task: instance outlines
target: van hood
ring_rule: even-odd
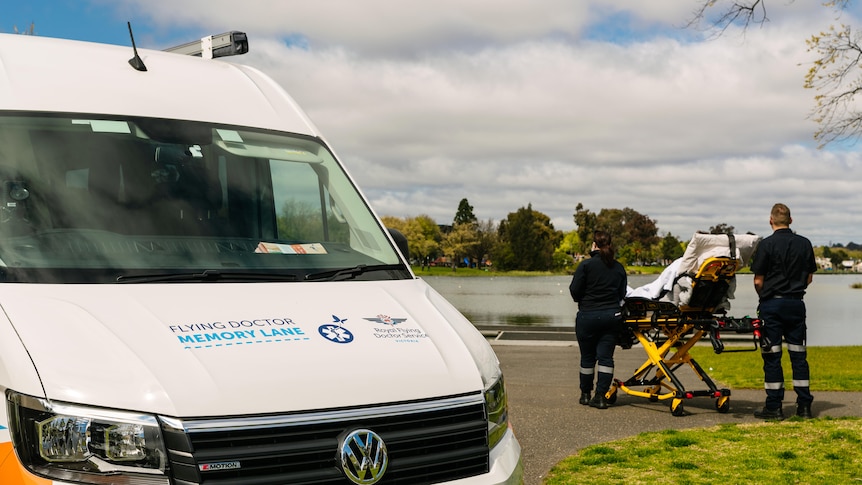
[[[32,358],[48,399],[182,417],[194,417],[283,412],[397,402],[482,391],[482,380],[470,351],[449,322],[453,308],[439,308],[446,303],[422,280],[371,282],[229,284],[47,285],[5,284],[0,303]]]

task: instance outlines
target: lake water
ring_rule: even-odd
[[[572,277],[566,276],[532,277],[426,277],[422,278],[444,296],[470,320],[478,325],[553,326],[573,328],[577,306],[570,298],[568,287]],[[824,275],[817,274],[805,297],[808,315],[808,345],[816,346],[862,345],[862,289],[850,288],[853,283],[862,283],[862,274]],[[737,275],[737,287],[729,315],[739,317],[756,315],[757,297],[753,287],[753,274]],[[629,286],[636,287],[654,281],[657,275],[629,275]]]

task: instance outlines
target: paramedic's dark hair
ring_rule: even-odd
[[[598,229],[594,234],[594,242],[598,248],[600,257],[605,264],[610,268],[614,262],[615,251],[611,239],[610,233]]]

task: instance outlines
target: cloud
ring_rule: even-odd
[[[537,0],[533,2],[501,2],[490,0],[442,0],[434,2],[404,2],[389,0],[367,0],[360,2],[337,0],[322,0],[318,2],[287,2],[279,0],[254,0],[241,3],[223,0],[184,0],[180,9],[172,0],[99,0],[113,8],[151,18],[162,25],[173,27],[197,26],[230,30],[254,31],[258,36],[302,36],[317,50],[343,46],[366,55],[409,55],[418,51],[459,48],[490,43],[507,43],[551,35],[577,36],[589,20],[589,2],[573,2],[566,0]]]
[[[581,201],[589,210],[630,207],[657,220],[660,231],[683,237],[722,222],[741,230],[768,234],[768,208],[782,200],[794,210],[795,228],[818,243],[862,241],[860,226],[860,161],[853,150],[814,150],[812,134],[817,127],[809,118],[815,93],[802,88],[803,75],[812,58],[803,40],[836,20],[833,12],[809,1],[770,6],[770,23],[741,32],[731,28],[717,39],[697,30],[680,28],[690,19],[696,3],[671,0],[640,2],[546,0],[507,2],[448,0],[427,4],[381,0],[300,2],[254,1],[242,3],[208,0],[186,0],[181,8],[166,0],[126,0],[106,6],[150,17],[157,29],[198,28],[203,34],[235,29],[248,31],[252,53],[236,61],[252,64],[269,73],[294,96],[324,133],[381,215],[410,216],[428,214],[440,223],[450,223],[462,198],[468,198],[478,218],[498,220],[528,204],[549,215],[558,229],[572,230],[574,207]],[[840,21],[856,21],[850,11]]]

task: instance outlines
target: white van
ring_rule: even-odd
[[[145,49],[133,60],[133,48],[19,35],[0,35],[0,386],[6,401],[0,412],[0,481],[3,485],[66,484],[178,485],[391,484],[511,484],[522,482],[521,449],[508,424],[507,403],[500,365],[487,341],[456,309],[410,270],[405,257],[314,125],[274,81],[253,68],[216,60]]]

